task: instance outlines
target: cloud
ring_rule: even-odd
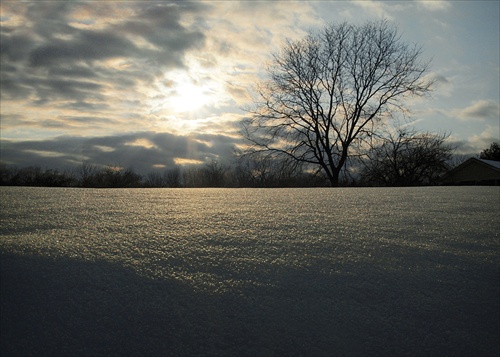
[[[397,7],[397,4],[387,4],[380,1],[368,0],[363,0],[359,1],[353,1],[356,5],[365,11],[372,14],[376,14],[380,18],[385,18],[391,20],[395,19],[391,13],[391,10],[395,10],[391,6]]]
[[[203,161],[211,157],[226,157],[232,146],[239,144],[236,124],[245,114],[242,109],[252,104],[253,86],[264,77],[266,64],[287,38],[301,39],[309,29],[321,27],[327,22],[348,20],[357,23],[384,17],[401,23],[403,37],[438,47],[436,58],[443,61],[434,77],[436,81],[436,110],[422,101],[410,100],[429,121],[450,125],[449,117],[465,121],[477,120],[476,127],[498,119],[498,102],[481,100],[467,104],[455,104],[462,98],[475,99],[494,98],[499,89],[490,69],[483,78],[476,73],[466,77],[474,67],[460,59],[461,51],[467,51],[466,36],[456,36],[456,18],[450,18],[452,5],[459,15],[461,6],[441,1],[385,2],[379,1],[337,2],[236,1],[202,2],[173,1],[79,2],[1,2],[0,68],[2,159],[18,160],[20,165],[31,163],[61,167],[88,159],[125,166],[129,163],[146,170],[188,160]],[[443,42],[429,41],[437,35],[442,36]],[[435,21],[451,26],[445,31]],[[427,15],[415,19],[415,13]],[[477,57],[488,60],[489,55]],[[462,105],[466,108],[452,111]]]
[[[449,86],[451,83],[451,81],[445,76],[441,74],[433,72],[431,72],[423,79],[433,81],[435,86],[440,87],[445,86]]]
[[[417,3],[423,8],[427,10],[434,11],[443,11],[448,10],[451,6],[450,2],[449,1],[441,0],[416,0]]]
[[[495,142],[499,143],[500,141],[499,132],[500,134],[500,129],[498,125],[487,125],[485,129],[480,133],[476,135],[473,135],[465,140],[460,140],[456,138],[452,138],[451,143],[456,146],[456,154],[470,156],[477,156],[484,150],[490,147],[491,143]]]
[[[486,120],[491,119],[499,121],[500,116],[500,107],[499,103],[491,100],[479,100],[472,103],[472,104],[465,108],[454,111],[453,114],[459,119],[463,121],[478,120]]]
[[[66,63],[74,61],[91,61],[121,57],[137,51],[133,43],[124,38],[109,31],[81,30],[73,30],[74,34],[67,40],[54,40],[49,43],[45,43],[38,46],[30,52],[29,63],[33,67],[57,65],[61,63]]]
[[[433,96],[440,96],[449,98],[452,94],[454,90],[454,83],[453,79],[445,75],[435,72],[431,72],[423,79],[433,81],[432,92],[433,90]]]
[[[19,141],[1,140],[1,161],[8,164],[15,164],[20,167],[31,166],[38,166],[63,170],[71,170],[77,168],[84,160],[100,166],[113,165],[124,167],[132,167],[142,175],[160,168],[171,167],[177,162],[207,162],[212,159],[216,159],[226,163],[232,160],[231,155],[236,144],[240,142],[240,139],[224,135],[204,134],[178,135],[167,133],[145,132],[112,136],[88,137],[63,136],[52,139],[33,141]]]
[[[1,82],[3,113],[18,114],[7,101],[14,100],[24,100],[23,107],[56,107],[68,110],[112,110],[115,114],[118,108],[123,110],[122,99],[136,98],[144,107],[148,96],[144,89],[166,70],[186,67],[185,57],[188,52],[202,47],[205,40],[203,32],[196,26],[186,26],[185,18],[204,10],[208,5],[201,3],[159,2],[147,3],[114,4],[101,2],[93,3],[63,3],[59,2],[13,3],[2,3]]]
[[[252,99],[247,89],[241,85],[228,82],[227,84],[226,82],[226,92],[229,94],[236,104],[240,105],[244,105],[250,102],[251,102]]]
[[[2,126],[3,138],[18,138],[21,129],[39,130],[39,136],[115,134],[145,130],[153,130],[176,132],[181,126],[187,131],[196,129],[190,115],[176,110],[191,107],[189,93],[181,93],[180,88],[187,90],[198,84],[206,97],[198,96],[197,103],[205,106],[198,114],[211,118],[217,117],[226,109],[238,112],[240,107],[252,100],[245,90],[257,81],[272,48],[277,48],[285,37],[297,38],[305,34],[304,27],[318,24],[319,18],[307,3],[298,3],[293,7],[281,2],[224,2],[220,3],[163,1],[159,2],[93,2],[70,2],[2,3],[1,49],[0,60],[2,104],[2,115],[12,118]],[[177,78],[190,78],[191,86],[179,79],[171,89],[166,81],[176,73],[185,73]],[[175,120],[162,120],[175,115]],[[222,125],[215,124],[220,130],[225,131]],[[198,120],[199,125],[204,125],[204,120]],[[179,100],[187,104],[178,106]]]

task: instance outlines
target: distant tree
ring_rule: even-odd
[[[275,161],[273,165],[277,183],[277,186],[282,187],[292,187],[299,186],[303,185],[303,181],[304,177],[303,172],[304,165],[302,162],[294,160],[288,157],[285,157],[280,160]]]
[[[480,153],[480,159],[489,160],[500,161],[500,147],[498,143],[494,142],[492,143],[491,143],[490,147],[484,150]]]
[[[95,166],[86,164],[81,166],[89,169],[86,173],[90,173],[84,181],[79,181],[84,183],[83,187],[115,188],[127,188],[140,187],[143,185],[142,180],[142,176],[136,173],[132,168],[124,169],[118,166],[113,165],[109,165],[102,169],[99,169]]]
[[[99,171],[98,167],[94,164],[85,161],[81,163],[81,164],[77,170],[77,178],[79,186],[84,187],[94,187],[98,186],[97,178]]]
[[[164,177],[161,173],[157,172],[149,172],[145,177],[145,181],[144,183],[146,187],[155,187],[157,188],[166,186]]]
[[[452,157],[454,148],[445,142],[449,135],[444,134],[422,133],[407,129],[398,129],[395,134],[391,134],[384,138],[377,144],[372,147],[362,161],[361,179],[366,183],[374,185],[393,186],[406,186],[429,185],[437,183],[440,176],[450,168],[447,164]]]
[[[192,165],[187,167],[183,168],[182,173],[183,183],[185,187],[193,188],[194,187],[202,187],[205,185],[204,182],[203,170],[199,167],[201,165]]]
[[[0,162],[0,185],[12,185],[11,180],[14,175],[15,175],[16,171],[16,169],[2,162]]]
[[[72,174],[52,169],[42,169],[37,166],[30,166],[19,169],[11,168],[5,168],[6,172],[2,174],[2,185],[27,186],[50,187],[67,187],[76,185],[76,181]]]
[[[37,166],[28,166],[30,167],[25,167],[18,169],[12,177],[11,180],[12,185],[19,186],[39,186],[39,178],[42,173],[42,169]]]
[[[142,176],[139,174],[135,172],[133,168],[127,168],[129,169],[122,170],[120,171],[121,177],[120,176],[121,182],[119,187],[132,188],[137,188],[142,186]]]
[[[271,187],[275,185],[275,174],[273,168],[273,161],[275,160],[271,154],[267,153],[258,152],[250,154],[249,153],[239,156],[238,167],[241,182],[244,186],[261,187]]]
[[[182,175],[180,167],[176,166],[173,167],[168,169],[167,169],[164,174],[164,180],[167,187],[174,188],[178,188],[182,186]]]
[[[367,23],[359,26],[345,23],[327,26],[320,33],[312,32],[303,40],[287,42],[280,52],[276,53],[268,70],[268,80],[262,82],[258,89],[260,100],[251,111],[252,117],[242,122],[243,133],[252,145],[251,150],[280,154],[301,163],[319,166],[332,186],[338,186],[340,174],[354,148],[373,134],[382,118],[395,111],[405,111],[404,100],[409,96],[428,94],[432,82],[424,78],[429,65],[420,61],[421,48],[402,42],[397,30],[386,21]]]
[[[290,158],[268,152],[247,152],[236,152],[237,163],[234,169],[234,176],[236,176],[240,186],[259,187],[293,187],[302,186],[321,185],[320,181],[324,182],[324,178],[318,177],[317,172],[306,170],[304,164]]]
[[[41,174],[37,179],[37,186],[50,187],[65,187],[74,186],[76,182],[74,176],[69,174],[65,172],[60,172],[57,170],[51,169],[47,169],[41,173]]]
[[[227,167],[216,160],[211,160],[210,162],[206,163],[204,167],[202,172],[203,178],[203,186],[212,187],[223,187],[225,184],[225,176],[227,171]]]

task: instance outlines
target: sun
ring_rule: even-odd
[[[156,94],[153,101],[153,111],[174,114],[193,113],[209,106],[217,106],[221,101],[221,86],[216,79],[210,76],[204,75],[200,73],[191,73],[184,71],[174,71],[165,74],[163,78],[155,84],[155,90]]]
[[[174,94],[169,100],[171,107],[177,112],[188,112],[196,110],[213,102],[214,100],[213,96],[210,90],[207,86],[200,83],[193,82],[193,79],[187,79],[177,83]]]

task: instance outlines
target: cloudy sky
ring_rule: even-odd
[[[499,1],[310,1],[306,2],[270,1],[201,1],[191,2],[169,1],[98,1],[80,2],[47,1],[1,2],[1,107],[1,162],[19,166],[37,165],[43,168],[66,169],[86,161],[104,165],[112,164],[147,172],[177,164],[203,162],[211,159],[228,160],[234,146],[241,143],[235,124],[245,116],[244,108],[252,103],[252,87],[263,77],[271,53],[279,49],[284,40],[302,38],[308,30],[334,22],[358,23],[385,18],[397,25],[404,41],[423,46],[423,59],[431,59],[431,74],[437,81],[431,98],[414,100],[408,103],[412,111],[411,119],[416,129],[450,133],[462,153],[477,154],[499,138],[499,32]]]

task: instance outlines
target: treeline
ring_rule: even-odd
[[[84,161],[77,169],[70,171],[61,171],[36,167],[17,168],[0,163],[0,185],[21,186],[65,187],[113,188],[166,187],[170,188],[237,187],[317,187],[329,186],[328,179],[320,169],[275,153],[247,151],[236,155],[231,165],[214,160],[202,165],[174,166],[161,171],[152,171],[142,176],[133,169],[110,165],[104,167]],[[453,147],[446,143],[447,136],[427,133],[420,133],[409,130],[401,130],[377,142],[365,155],[359,157],[353,156],[341,174],[341,186],[419,186],[440,184],[440,179],[447,171],[469,158],[456,155]],[[497,143],[493,143],[479,154],[480,159],[500,160],[500,148]]]
[[[322,178],[312,173],[299,171],[299,165],[288,165],[283,162],[271,162],[269,158],[263,160],[246,160],[234,165],[225,165],[215,160],[203,165],[181,166],[177,165],[162,171],[153,171],[143,175],[139,174],[132,168],[126,168],[110,165],[103,167],[86,162],[76,169],[71,171],[61,171],[54,169],[43,169],[39,167],[33,167],[17,168],[0,163],[0,186],[71,187],[102,188],[138,188],[142,187],[159,188],[183,188],[226,187],[303,187],[322,186],[326,184]]]

